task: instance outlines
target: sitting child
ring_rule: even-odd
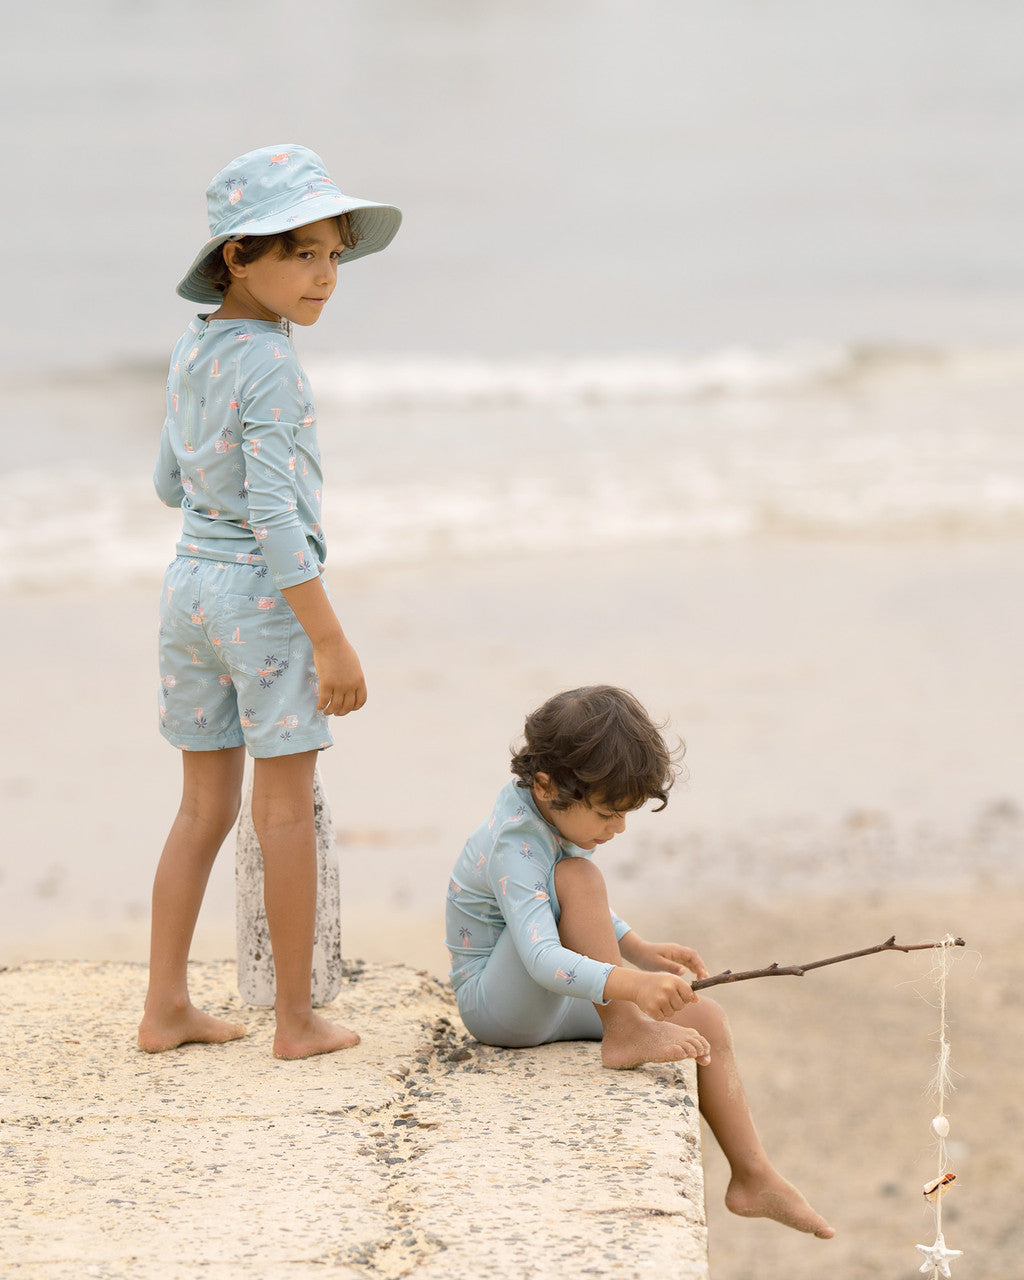
[[[835,1232],[772,1166],[757,1135],[738,1073],[726,1014],[715,1001],[697,996],[681,975],[709,976],[697,952],[680,944],[647,942],[609,909],[604,880],[591,858],[594,850],[625,830],[625,815],[655,798],[662,809],[678,769],[659,731],[632,694],[607,686],[593,686],[557,694],[526,719],[524,747],[512,759],[513,778],[501,791],[489,820],[470,837],[458,859],[449,885],[446,924],[452,981],[462,1019],[471,1034],[487,1045],[518,1048],[574,1038],[600,1040],[603,1065],[623,1069],[692,1057],[697,1061],[700,1109],[731,1166],[725,1205],[739,1215],[770,1218],[825,1239]]]

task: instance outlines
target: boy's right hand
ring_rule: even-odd
[[[344,715],[363,706],[367,697],[365,680],[356,651],[346,638],[320,577],[318,576],[305,582],[282,589],[282,593],[311,642],[318,684],[318,698],[317,709],[327,715]]]
[[[604,991],[605,999],[629,999],[651,1018],[661,1021],[669,1018],[687,1004],[698,1001],[699,997],[684,979],[673,974],[660,972],[644,972],[617,966],[609,975]]]
[[[313,645],[313,657],[318,679],[319,695],[317,709],[327,715],[344,715],[365,705],[367,694],[365,680],[359,659],[354,648],[343,635],[338,635],[327,642]]]

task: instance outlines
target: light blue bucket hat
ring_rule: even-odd
[[[328,176],[323,160],[309,149],[293,144],[260,148],[240,156],[214,176],[207,189],[207,204],[211,236],[176,289],[178,295],[198,303],[221,303],[223,296],[204,275],[203,267],[225,242],[249,235],[267,235],[287,231],[347,212],[359,241],[353,249],[346,249],[339,260],[342,264],[386,248],[398,230],[402,215],[396,207],[343,195]]]

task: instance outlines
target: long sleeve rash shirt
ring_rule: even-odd
[[[179,555],[240,563],[265,564],[278,589],[294,586],[318,574],[326,558],[326,540],[321,526],[322,478],[313,399],[284,322],[245,320],[211,320],[196,316],[173,350],[167,389],[167,410],[153,482],[163,503],[183,510],[183,531],[177,549]]]

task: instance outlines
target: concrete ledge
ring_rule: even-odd
[[[0,1088],[0,1148],[2,1155],[0,1259],[4,1275],[52,1280],[90,1276],[121,1280],[290,1280],[327,1273],[341,1278],[588,1277],[707,1279],[707,1247],[693,1063],[618,1073],[601,1069],[595,1045],[574,1043],[513,1052],[482,1047],[465,1035],[447,990],[430,976],[405,968],[350,964],[333,1015],[362,1032],[363,1044],[345,1053],[291,1064],[272,1059],[272,1013],[240,1005],[233,962],[192,966],[196,1003],[247,1022],[250,1036],[227,1046],[191,1046],[152,1058],[135,1050],[134,1033],[145,990],[144,965],[35,962],[0,972],[0,1038],[6,1063]]]

